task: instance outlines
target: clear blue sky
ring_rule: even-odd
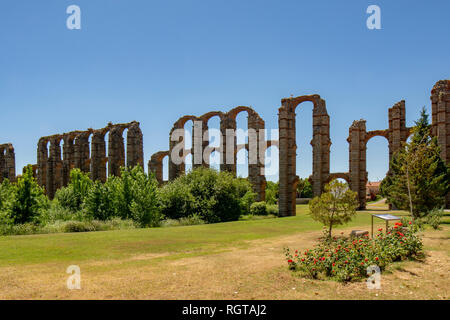
[[[331,119],[331,171],[348,171],[348,129],[354,119],[366,118],[368,130],[388,128],[388,108],[401,99],[406,99],[407,125],[412,125],[422,106],[430,107],[430,90],[437,80],[450,78],[450,24],[449,19],[450,1],[354,0],[339,1],[261,0],[130,1],[120,0],[45,0],[40,1],[4,0],[0,5],[0,143],[11,142],[15,145],[18,171],[27,163],[36,163],[36,147],[39,137],[79,129],[104,127],[108,122],[140,121],[144,136],[145,162],[156,151],[168,149],[169,131],[174,121],[184,114],[200,115],[214,109],[226,111],[237,105],[249,105],[259,112],[269,129],[278,127],[277,112],[283,97],[317,93],[325,99]],[[311,104],[303,104],[297,113],[298,143],[299,147],[298,174],[303,177],[311,175]],[[387,141],[376,137],[368,143],[368,168],[370,180],[382,179],[388,167]],[[81,30],[67,30],[66,25],[66,9],[71,3],[81,7]],[[366,9],[371,3],[381,7],[381,30],[368,30],[366,26]],[[245,118],[243,114],[238,123],[243,125]]]

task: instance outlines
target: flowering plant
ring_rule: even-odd
[[[352,279],[363,278],[367,276],[367,268],[372,265],[378,265],[382,271],[391,262],[419,256],[423,247],[421,239],[417,233],[417,229],[412,225],[398,222],[384,234],[380,228],[374,239],[369,239],[368,235],[361,238],[330,238],[326,230],[324,230],[324,236],[314,248],[304,251],[295,250],[293,254],[289,248],[285,248],[286,259],[291,270],[299,271],[314,279],[321,277],[333,278],[339,281],[351,281]]]

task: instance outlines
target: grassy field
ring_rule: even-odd
[[[364,283],[344,285],[331,281],[314,281],[297,277],[287,270],[282,249],[286,246],[300,249],[312,246],[321,232],[321,225],[313,221],[307,214],[307,205],[298,205],[296,217],[231,222],[219,224],[179,227],[80,233],[0,237],[0,298],[5,299],[292,299],[319,298],[323,299],[348,298],[415,298],[419,299],[438,298],[448,298],[449,282],[447,278],[450,252],[448,224],[440,231],[425,231],[425,241],[428,251],[428,258],[422,262],[402,262],[386,275],[386,283],[392,285],[376,292],[366,289]],[[343,232],[347,233],[354,229],[370,229],[371,213],[386,210],[383,204],[376,203],[371,205],[369,210],[360,212],[350,224],[336,229],[336,233]],[[70,265],[77,265],[81,267],[82,290],[67,290],[65,269]],[[408,282],[417,284],[405,294],[397,294],[396,288],[405,280],[397,279],[399,275],[409,277]],[[336,290],[341,291],[341,296],[336,296]],[[377,222],[380,227],[385,225],[381,222]]]

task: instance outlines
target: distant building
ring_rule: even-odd
[[[380,188],[381,182],[371,182],[369,181],[366,185],[366,198],[369,200],[373,200],[377,197],[376,196],[380,194]]]

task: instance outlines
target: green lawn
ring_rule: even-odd
[[[245,247],[248,241],[298,233],[299,232],[319,230],[323,227],[308,216],[308,205],[297,205],[297,216],[293,217],[233,222],[216,224],[179,227],[139,229],[84,233],[56,234],[0,237],[0,266],[7,266],[59,262],[84,261],[92,259],[100,260],[121,259],[136,255],[169,252],[172,258],[209,254],[222,251],[231,246],[240,246]],[[372,211],[360,211],[352,222],[345,227],[363,226],[369,231]]]

